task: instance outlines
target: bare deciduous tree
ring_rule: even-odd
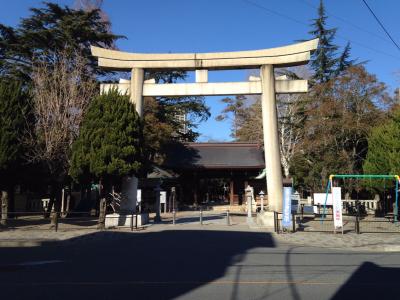
[[[279,95],[278,98],[278,110],[277,108],[279,122],[278,125],[280,144],[281,163],[283,168],[285,178],[289,177],[290,173],[289,173],[291,161],[293,157],[296,152],[296,147],[301,139],[303,133],[301,125],[303,118],[299,113],[300,111],[301,103],[298,99],[302,96],[297,95],[290,94],[286,95]]]
[[[34,121],[26,142],[31,150],[29,158],[31,161],[44,163],[49,172],[52,189],[49,211],[55,200],[58,200],[61,194],[61,188],[67,174],[71,145],[78,135],[81,122],[90,101],[95,95],[97,90],[96,83],[87,73],[87,63],[81,54],[75,53],[71,55],[64,53],[59,53],[57,62],[51,65],[45,62],[39,63],[33,67],[32,82],[33,86],[32,105]]]

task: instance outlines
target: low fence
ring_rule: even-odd
[[[221,211],[205,210],[201,208],[197,211],[185,212],[178,212],[174,211],[173,210],[171,220],[167,221],[173,225],[179,224],[208,225],[212,224],[217,225],[231,225],[231,214],[229,210]]]
[[[0,226],[0,231],[13,230],[30,230],[57,231],[80,230],[106,230],[104,216],[92,216],[87,212],[72,212],[62,216],[60,213],[52,212],[49,213],[45,212],[12,212],[7,219],[1,219]],[[137,219],[137,214],[132,214],[130,220],[131,218],[130,226],[125,226],[125,228],[129,228],[133,231],[141,228],[143,226],[138,226]],[[107,218],[120,218],[116,216],[107,215]]]
[[[123,218],[119,215],[107,214],[106,217],[102,215],[91,216],[89,212],[73,212],[69,213],[65,216],[59,213],[53,212],[49,213],[45,212],[11,212],[6,220],[0,220],[0,231],[13,230],[41,230],[46,231],[91,230],[106,230],[109,225],[110,229],[119,228],[123,228],[133,230],[142,229],[140,214],[136,214],[122,215],[127,218]],[[215,211],[200,208],[196,211],[174,212],[163,216],[162,223],[166,224],[181,225],[179,224],[192,225],[226,225],[230,226],[232,217],[229,210],[221,211]],[[110,227],[110,223],[118,225]],[[114,223],[112,219],[117,219]]]
[[[287,228],[282,227],[282,213],[274,212],[274,229],[276,233],[289,232],[324,232],[329,233],[342,232],[342,228],[335,230],[332,213],[324,214],[326,215],[321,214],[307,215],[299,213],[291,213],[291,225]],[[343,214],[343,233],[347,233],[351,232],[359,234],[364,233],[400,233],[400,223],[395,221],[394,216],[390,214],[380,217],[368,215],[359,216],[356,214]]]

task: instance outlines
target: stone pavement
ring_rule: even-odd
[[[65,226],[57,232],[50,230],[40,225],[36,226],[30,226],[24,229],[20,228],[12,230],[0,230],[0,247],[29,247],[56,244],[61,241],[70,243],[74,243],[78,241],[94,239],[111,239],[120,237],[120,232],[135,234],[143,232],[165,231],[172,230],[203,230],[234,231],[267,232],[271,234],[277,244],[286,244],[310,247],[318,247],[334,249],[343,249],[357,251],[368,251],[383,252],[400,251],[400,233],[366,233],[358,234],[350,232],[343,235],[339,233],[335,234],[326,232],[307,232],[285,233],[277,234],[270,228],[253,226],[249,227],[246,222],[246,216],[242,215],[230,215],[230,225],[228,226],[226,220],[226,215],[220,214],[206,214],[203,218],[203,226],[199,223],[198,212],[190,212],[188,213],[178,213],[176,225],[173,225],[171,215],[163,215],[163,222],[154,224],[152,223],[138,231],[131,232],[129,228],[117,229],[102,231],[97,230],[95,226],[82,227],[78,229],[74,226]]]
[[[62,241],[71,243],[76,242],[80,240],[89,239],[93,237],[92,233],[101,232],[96,230],[86,230],[84,229],[80,230],[58,231],[58,232],[47,230],[37,230],[33,229],[29,230],[16,230],[0,231],[0,247],[32,247],[46,245],[44,244],[50,245],[55,244]],[[101,233],[100,236],[96,234],[96,238],[101,238]]]
[[[348,233],[343,235],[340,233],[336,234],[319,232],[297,232],[293,233],[274,234],[273,236],[278,242],[288,244],[293,244],[301,246],[314,247],[318,247],[334,249],[342,249],[358,251],[394,252],[400,251],[400,233],[364,233],[360,234],[352,233]]]

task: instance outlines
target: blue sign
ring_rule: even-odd
[[[291,204],[292,188],[290,187],[284,187],[283,190],[283,207],[282,226],[285,228],[291,228],[292,224],[291,215]]]

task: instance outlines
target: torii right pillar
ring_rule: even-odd
[[[261,99],[262,105],[263,134],[264,140],[264,147],[267,187],[269,211],[277,211],[282,212],[283,192],[282,173],[280,155],[278,128],[278,122],[276,100],[275,85],[274,70],[273,65],[262,65],[260,71],[262,86],[262,95]]]

